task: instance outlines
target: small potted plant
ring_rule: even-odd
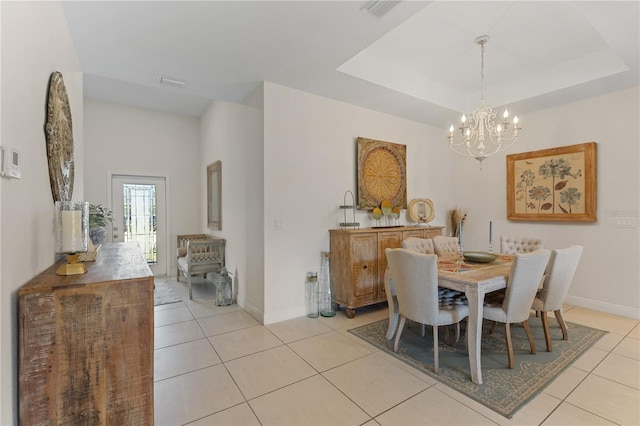
[[[105,242],[108,234],[107,225],[113,221],[113,211],[100,204],[90,204],[89,219],[89,232],[92,243],[97,246]]]

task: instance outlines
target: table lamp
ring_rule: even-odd
[[[59,267],[56,272],[59,275],[71,275],[82,274],[86,272],[84,264],[78,262],[79,253],[88,252],[89,224],[89,202],[55,201],[56,254],[57,253],[66,255],[66,262]]]

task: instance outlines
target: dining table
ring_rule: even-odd
[[[476,263],[463,260],[457,256],[451,257],[442,257],[438,259],[438,286],[464,292],[469,304],[469,314],[467,327],[468,339],[468,351],[470,366],[471,381],[476,384],[482,384],[481,357],[481,342],[484,298],[486,294],[495,291],[506,288],[511,267],[515,256],[511,255],[498,254],[495,260],[485,263]]]

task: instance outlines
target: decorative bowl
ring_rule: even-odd
[[[464,251],[463,256],[465,261],[476,263],[490,263],[494,261],[498,258],[498,254],[486,252],[476,251]]]

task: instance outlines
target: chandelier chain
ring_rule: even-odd
[[[484,82],[484,60],[485,46],[485,42],[481,42],[481,66],[480,70],[481,72],[480,97],[481,105],[484,105],[484,94],[483,90]]]

